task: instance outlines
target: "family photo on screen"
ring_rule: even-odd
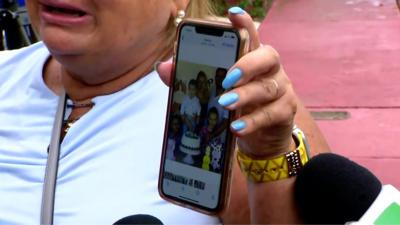
[[[169,124],[167,158],[171,160],[193,166],[205,170],[213,172],[220,173],[224,153],[226,146],[226,136],[229,123],[229,111],[224,109],[218,102],[219,97],[225,92],[221,84],[227,73],[227,69],[194,64],[185,62],[178,66],[176,77],[176,81],[173,87],[173,99],[172,114]]]

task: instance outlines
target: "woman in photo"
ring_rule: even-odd
[[[201,107],[200,120],[200,126],[204,126],[203,125],[207,116],[208,103],[210,98],[210,85],[208,81],[207,75],[203,71],[199,71],[197,75],[196,81],[197,83],[197,96],[199,99]]]

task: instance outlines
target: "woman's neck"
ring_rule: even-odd
[[[82,81],[77,79],[67,71],[64,69],[61,70],[61,79],[63,86],[71,99],[76,101],[80,101],[93,98],[97,96],[107,95],[112,94],[121,90],[134,83],[138,80],[143,77],[150,72],[153,67],[152,63],[148,63],[143,65],[128,72],[116,78],[106,82],[94,85],[88,84]]]
[[[45,65],[43,73],[44,82],[52,91],[58,95],[61,93],[63,88],[71,99],[76,102],[84,102],[98,96],[107,95],[117,92],[127,87],[146,75],[153,69],[154,62],[158,60],[165,60],[170,56],[169,51],[158,51],[152,53],[144,60],[135,64],[132,64],[132,68],[127,70],[127,72],[123,73],[115,78],[112,78],[103,82],[95,84],[84,82],[85,75],[83,74],[76,75],[72,73],[64,66],[57,61],[54,57],[50,57]],[[87,66],[100,66],[95,63],[92,64]],[[108,74],[99,74],[97,75],[106,77]],[[88,74],[87,78],[97,74]]]
[[[214,130],[215,126],[208,125],[208,127],[207,127],[209,132],[212,132]]]
[[[125,88],[138,80],[150,72],[153,68],[153,61],[148,61],[124,74],[112,80],[99,84],[91,85],[93,84],[87,84],[81,80],[77,79],[72,75],[55,59],[51,57],[46,64],[43,73],[44,81],[51,90],[59,96],[63,88],[66,92],[73,101],[79,102],[88,100],[98,96],[111,94],[119,91]]]

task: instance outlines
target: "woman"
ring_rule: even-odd
[[[159,78],[169,85],[171,62],[158,65],[159,74],[152,70],[155,61],[170,59],[175,20],[179,10],[185,10],[189,16],[204,16],[205,0],[148,0],[144,5],[142,1],[122,0],[111,1],[107,0],[29,0],[27,4],[31,18],[43,42],[22,50],[0,53],[0,117],[2,121],[0,129],[0,224],[38,224],[47,152],[58,96],[64,88],[70,99],[70,111],[64,129],[65,136],[61,147],[55,207],[55,224],[111,224],[121,218],[133,214],[149,214],[157,217],[166,224],[205,224],[218,223],[218,219],[200,214],[168,203],[160,199],[157,192],[157,181],[165,111],[168,89]],[[236,92],[240,98],[234,103],[227,105],[227,95],[220,102],[231,110],[241,110],[244,115],[231,125],[232,129],[239,137],[239,146],[244,153],[261,157],[269,157],[294,148],[291,133],[295,113],[296,123],[308,133],[313,149],[327,149],[325,142],[309,115],[298,101],[289,81],[279,62],[277,53],[270,47],[261,46],[250,16],[239,8],[232,8],[229,17],[235,26],[247,29],[251,40],[251,51],[233,67],[224,82],[224,88],[235,87],[230,93]],[[292,178],[273,183],[259,184],[248,182],[250,206],[254,222],[293,222],[296,218],[290,189],[293,182]],[[247,199],[244,176],[236,168],[230,208],[220,217],[227,223],[246,222],[248,213],[243,204]],[[260,202],[260,196],[269,200]]]
[[[207,116],[208,103],[210,98],[210,94],[209,83],[207,77],[207,76],[204,71],[199,71],[196,78],[197,86],[197,96],[199,99],[201,105],[200,122],[199,126],[203,126],[206,118]]]

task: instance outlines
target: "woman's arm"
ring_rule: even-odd
[[[295,123],[298,127],[302,129],[306,136],[310,145],[311,155],[314,156],[318,154],[326,152],[330,152],[331,150],[325,138],[320,130],[318,126],[309,112],[305,107],[302,101],[298,98],[297,99],[297,112],[295,118]]]
[[[325,151],[329,151],[329,147],[312,118],[296,95],[289,79],[281,66],[278,53],[270,46],[262,46],[259,40],[258,33],[250,16],[242,10],[236,7],[230,11],[229,17],[233,25],[247,30],[250,37],[250,51],[237,62],[230,71],[236,68],[235,73],[239,71],[241,75],[239,80],[226,82],[232,86],[223,87],[231,92],[236,92],[240,97],[238,101],[225,107],[229,110],[239,110],[243,113],[241,119],[245,125],[240,126],[240,130],[231,129],[238,137],[238,143],[242,152],[260,159],[267,159],[274,155],[279,155],[293,150],[292,130],[293,124],[297,124],[305,133],[309,141],[313,155]],[[240,170],[235,159],[232,182],[230,204],[221,217],[225,224],[248,224],[251,218],[251,223],[292,223],[299,222],[299,217],[294,200],[293,193],[294,178],[266,183],[254,183],[247,180]],[[170,84],[171,63],[166,63],[158,65],[158,70],[165,83]],[[226,79],[230,79],[229,72]]]
[[[328,145],[310,114],[296,95],[291,83],[280,64],[279,56],[273,48],[266,46],[260,47],[257,32],[249,15],[237,8],[230,12],[230,19],[236,27],[247,29],[250,35],[251,51],[239,60],[234,67],[240,68],[243,73],[243,78],[236,83],[234,91],[240,95],[239,103],[226,107],[231,110],[240,109],[248,114],[241,117],[246,122],[247,126],[244,130],[235,131],[239,137],[238,142],[242,152],[259,159],[267,159],[295,149],[292,144],[291,129],[293,123],[297,124],[306,135],[313,155],[330,150]],[[222,216],[224,223],[248,223],[247,219],[251,218],[251,222],[256,224],[285,223],[301,223],[294,197],[294,185],[295,177],[287,179],[262,183],[257,183],[247,180],[239,169],[235,161],[235,165],[231,203],[226,213]],[[255,90],[260,82],[264,89]],[[250,208],[244,207],[247,200]]]
[[[295,178],[279,181],[267,183],[255,184],[245,178],[240,170],[236,160],[234,162],[233,177],[231,187],[231,197],[229,206],[222,216],[223,224],[250,224],[250,217],[253,223],[285,223],[294,224],[298,219],[297,211],[294,203],[293,194],[293,182]],[[296,124],[301,128],[308,138],[312,155],[330,151],[329,147],[313,118],[304,106],[299,99],[297,113],[295,119]],[[250,208],[253,209],[250,216]],[[262,198],[257,197],[262,195]]]
[[[265,183],[254,183],[248,180],[247,183],[249,194],[248,198],[251,211],[251,221],[255,224],[268,224],[272,223],[277,224],[277,223],[286,224],[297,224],[301,223],[301,219],[297,209],[294,197],[294,184],[296,177],[288,179]],[[330,151],[329,147],[326,141],[312,117],[299,99],[296,104],[298,109],[295,119],[296,124],[302,129],[308,139],[312,155]]]

